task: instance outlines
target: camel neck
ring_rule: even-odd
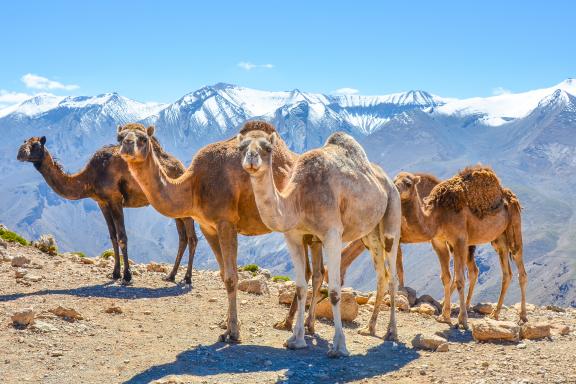
[[[414,225],[419,234],[429,239],[433,238],[436,232],[437,228],[436,220],[431,216],[434,214],[425,208],[424,202],[419,193],[416,187],[415,197],[408,202],[402,202],[402,208],[403,212],[406,212],[407,221],[412,225]]]
[[[292,200],[293,196],[290,186],[284,189],[283,193],[279,192],[275,185],[271,162],[268,168],[262,175],[251,175],[251,181],[257,207],[263,223],[272,231],[285,232],[295,227],[297,223],[298,219]]]
[[[34,163],[35,168],[40,172],[49,186],[59,195],[64,198],[71,200],[76,200],[89,197],[93,194],[93,188],[90,179],[89,171],[85,168],[81,171],[71,175],[64,172],[61,166],[53,158],[49,152],[45,149],[44,157],[40,162]]]
[[[157,211],[166,216],[174,218],[188,217],[192,215],[193,208],[191,206],[193,203],[191,184],[193,180],[189,171],[185,172],[183,175],[176,179],[170,178],[162,168],[153,150],[143,162],[135,163],[128,163],[129,168],[131,173],[137,181],[150,203]]]

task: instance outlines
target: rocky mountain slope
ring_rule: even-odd
[[[576,173],[576,101],[576,81],[568,79],[552,87],[523,93],[462,100],[439,97],[423,91],[414,91],[382,96],[334,96],[299,91],[268,92],[224,84],[204,87],[168,105],[139,103],[114,93],[90,97],[62,97],[39,95],[19,105],[0,110],[0,220],[32,239],[47,231],[54,234],[63,250],[80,250],[94,256],[110,247],[105,224],[96,205],[90,201],[65,201],[54,194],[30,164],[15,162],[16,149],[24,139],[33,135],[47,135],[48,147],[71,172],[80,169],[90,155],[102,145],[115,142],[115,126],[130,121],[139,121],[156,125],[158,138],[168,150],[187,163],[198,149],[208,143],[235,135],[239,126],[248,119],[261,118],[271,121],[292,149],[299,152],[321,145],[330,133],[340,130],[350,133],[364,145],[371,159],[380,164],[392,175],[401,170],[432,172],[441,177],[448,177],[467,164],[480,162],[494,166],[505,185],[517,192],[524,207],[525,258],[530,280],[529,299],[536,303],[552,302],[576,306],[576,279],[574,210],[576,201],[572,192],[576,183],[570,176]],[[127,211],[127,225],[131,257],[138,261],[172,261],[177,245],[175,225],[149,208]],[[281,234],[240,239],[239,263],[256,262],[279,274],[291,274],[291,266]],[[406,277],[409,285],[437,294],[441,292],[438,263],[428,244],[404,247]],[[481,247],[478,256],[481,272],[476,299],[495,300],[500,286],[500,270],[496,254],[488,247]],[[364,254],[351,268],[347,281],[357,288],[370,289],[375,284],[370,259]],[[216,263],[206,243],[200,239],[196,261],[198,268],[216,268]],[[508,301],[516,301],[520,295],[515,281],[509,290]]]
[[[326,354],[334,329],[331,320],[318,319],[315,336],[307,336],[308,348],[296,351],[287,350],[281,346],[290,333],[274,329],[272,325],[286,315],[288,307],[279,303],[281,293],[288,283],[275,283],[263,273],[256,279],[269,288],[261,294],[239,293],[239,312],[243,344],[227,345],[216,341],[221,332],[220,323],[226,316],[227,299],[224,287],[217,272],[194,270],[192,291],[162,280],[165,266],[156,264],[133,264],[134,284],[130,286],[115,285],[108,277],[113,267],[110,260],[69,254],[47,255],[32,247],[9,243],[6,248],[0,246],[0,348],[3,352],[0,361],[0,382],[67,383],[227,383],[250,382],[275,383],[483,383],[576,383],[575,350],[576,309],[571,308],[528,306],[529,322],[549,336],[523,332],[521,337],[540,337],[518,340],[518,326],[506,321],[497,322],[501,329],[480,330],[484,315],[470,311],[473,331],[450,329],[448,325],[439,323],[430,315],[435,309],[426,303],[398,313],[399,343],[385,342],[381,339],[388,321],[389,308],[382,308],[377,326],[377,337],[360,336],[357,332],[369,319],[373,306],[359,299],[366,294],[354,291],[357,316],[343,324],[351,357],[330,360]],[[488,336],[509,337],[513,327],[516,333],[512,341],[475,342],[473,337]],[[506,307],[500,320],[516,321],[519,316],[513,307]],[[242,272],[241,281],[255,280],[250,273]]]

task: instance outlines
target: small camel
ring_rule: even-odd
[[[396,272],[395,261],[400,235],[400,223],[401,213],[399,193],[392,182],[383,171],[377,172],[370,163],[362,147],[349,135],[339,132],[332,134],[323,147],[306,152],[297,158],[286,186],[282,188],[277,188],[273,175],[273,161],[272,150],[277,140],[277,134],[257,130],[238,134],[238,145],[242,154],[242,166],[249,175],[260,216],[267,227],[274,231],[283,232],[294,264],[298,301],[297,320],[292,337],[284,344],[291,349],[305,348],[307,344],[304,338],[304,318],[307,284],[305,277],[305,251],[301,240],[304,235],[312,235],[320,239],[329,267],[329,294],[332,306],[335,328],[333,344],[328,353],[330,357],[347,356],[348,352],[342,327],[340,308],[340,269],[342,242],[360,239],[369,247],[378,276],[378,289],[372,317],[364,332],[374,334],[376,321],[387,283],[391,299],[390,319],[386,339],[393,340],[397,339],[395,308]],[[315,307],[312,301],[309,311],[314,313]]]
[[[57,194],[66,199],[71,200],[90,198],[96,201],[106,221],[114,252],[114,258],[115,262],[112,276],[114,280],[120,278],[120,266],[119,247],[122,251],[124,269],[123,274],[123,283],[130,283],[132,276],[129,265],[127,246],[127,237],[124,222],[123,208],[134,208],[148,206],[148,200],[130,173],[126,164],[119,154],[119,146],[106,146],[97,151],[88,162],[84,169],[75,174],[68,174],[64,172],[62,167],[51,155],[46,147],[46,137],[31,137],[20,147],[17,157],[19,161],[31,162],[42,175],[48,184]],[[179,246],[174,266],[165,280],[174,281],[180,264],[181,259],[187,246],[189,250],[189,262],[184,280],[187,285],[191,285],[192,267],[197,241],[193,220],[189,218],[179,218],[175,220],[179,238]],[[154,137],[155,148],[166,172],[176,177],[184,172],[184,167],[180,161],[161,150],[157,141]]]
[[[458,291],[460,304],[458,323],[467,329],[467,310],[475,281],[474,273],[469,289],[467,302],[464,301],[464,265],[467,260],[470,269],[470,246],[490,242],[499,254],[503,277],[500,295],[497,306],[490,316],[496,320],[499,316],[505,295],[512,276],[509,261],[509,256],[513,259],[518,269],[521,292],[521,301],[520,322],[526,322],[526,291],[527,277],[522,256],[521,208],[517,198],[510,190],[501,187],[499,179],[490,168],[479,166],[464,168],[455,176],[436,185],[425,200],[420,196],[418,185],[423,181],[420,176],[406,174],[395,182],[404,200],[409,199],[413,205],[411,213],[421,232],[431,239],[432,244],[440,259],[444,289],[443,311],[438,320],[450,324],[450,297],[454,285]],[[454,280],[451,282],[449,266],[450,250],[454,256]]]
[[[250,178],[241,165],[241,156],[238,150],[235,138],[210,144],[200,149],[183,175],[176,179],[166,174],[152,146],[151,138],[154,133],[154,128],[132,123],[118,128],[118,139],[121,145],[121,154],[132,174],[142,189],[152,206],[160,213],[166,216],[176,218],[186,216],[192,217],[197,221],[213,252],[219,265],[221,278],[226,287],[228,299],[227,329],[219,338],[223,342],[236,343],[241,342],[237,308],[237,234],[250,235],[261,235],[271,232],[261,220],[254,198]],[[273,172],[276,184],[282,187],[287,181],[288,174],[298,155],[289,150],[284,141],[278,140],[271,150],[275,163]],[[276,131],[272,125],[263,121],[249,121],[241,128],[241,134],[254,130],[263,130],[270,133]],[[322,257],[314,253],[322,251],[311,236],[299,240],[312,250],[312,261],[321,263]],[[314,289],[313,294],[313,301],[317,301],[323,274],[319,271],[312,276]],[[287,319],[276,324],[276,328],[289,329],[293,326],[289,315]],[[308,332],[314,333],[314,313],[310,313],[307,321],[310,325]]]

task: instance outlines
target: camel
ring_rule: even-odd
[[[464,264],[471,254],[469,246],[491,243],[499,255],[503,276],[500,296],[496,307],[490,317],[498,319],[506,292],[512,276],[508,257],[513,259],[518,269],[521,292],[521,301],[520,322],[526,322],[526,293],[527,277],[522,256],[521,211],[520,203],[512,191],[502,187],[497,176],[490,168],[479,166],[467,167],[453,177],[436,185],[425,200],[420,195],[418,185],[423,181],[421,176],[407,175],[397,180],[396,184],[404,200],[409,199],[413,205],[411,212],[414,216],[413,220],[431,242],[440,259],[444,292],[443,310],[438,320],[451,324],[450,313],[450,298],[453,285],[458,290],[460,307],[457,323],[467,329],[467,306],[464,300]],[[449,266],[450,250],[454,256],[454,279],[451,283]],[[471,283],[468,295],[468,304],[474,287]]]
[[[42,175],[50,187],[60,196],[69,200],[75,200],[90,198],[96,201],[106,221],[114,252],[114,266],[112,278],[117,279],[121,278],[119,249],[121,249],[123,258],[123,284],[131,283],[132,275],[130,269],[127,248],[127,237],[124,222],[123,208],[134,208],[143,207],[149,204],[147,198],[131,175],[124,160],[120,157],[119,146],[106,146],[98,150],[87,163],[83,170],[75,174],[68,174],[64,172],[62,167],[51,155],[46,146],[46,137],[31,137],[20,147],[17,157],[20,161],[31,162]],[[165,279],[169,281],[174,281],[183,255],[188,245],[189,251],[189,261],[184,281],[187,285],[191,285],[192,267],[197,241],[193,220],[184,216],[175,219],[179,240],[179,246],[175,262],[172,270]],[[176,177],[184,173],[184,167],[182,163],[162,150],[154,137],[155,148],[166,172]]]
[[[226,323],[226,331],[219,337],[220,341],[231,343],[241,343],[240,328],[237,311],[237,235],[262,235],[271,232],[261,220],[255,201],[249,176],[242,168],[235,137],[208,145],[199,150],[186,172],[179,178],[170,177],[163,169],[152,147],[150,139],[154,133],[154,126],[145,127],[140,124],[129,124],[118,128],[118,138],[121,145],[121,155],[128,165],[129,170],[142,189],[151,204],[159,213],[172,218],[187,216],[193,217],[198,223],[214,254],[219,265],[221,278],[225,285],[228,297],[228,311]],[[298,155],[289,150],[284,141],[278,140],[271,150],[276,163],[273,172],[276,184],[281,187],[286,183],[288,173]],[[248,121],[239,132],[244,133],[254,130],[263,130],[270,133],[276,131],[272,125],[263,121]],[[322,263],[321,249],[310,235],[299,240],[312,250],[312,259],[314,263]],[[314,288],[312,301],[317,301],[322,280],[322,273],[316,268],[312,279]],[[281,329],[291,329],[292,323],[289,315],[285,320],[278,323],[274,327]],[[307,321],[309,333],[314,333],[314,313],[310,313]]]
[[[322,243],[323,252],[328,261],[329,291],[335,327],[333,343],[328,353],[329,357],[348,356],[340,311],[340,268],[342,243],[360,239],[369,247],[378,275],[378,290],[373,313],[365,332],[374,335],[376,321],[387,283],[391,299],[390,319],[386,339],[391,340],[397,339],[395,311],[395,299],[396,282],[395,259],[400,237],[400,225],[401,211],[399,194],[391,180],[380,170],[371,165],[362,147],[350,136],[342,132],[332,133],[323,147],[306,152],[297,158],[288,181],[284,187],[278,188],[275,182],[272,150],[278,140],[276,132],[256,130],[239,134],[237,140],[242,156],[242,166],[249,175],[260,217],[266,226],[274,231],[283,232],[294,265],[296,288],[298,298],[297,321],[292,335],[284,345],[292,350],[307,347],[304,337],[304,318],[307,284],[305,277],[306,256],[301,236],[311,235],[318,238]],[[314,313],[314,301],[308,310]]]

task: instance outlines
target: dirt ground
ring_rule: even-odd
[[[470,331],[456,330],[435,321],[433,317],[401,311],[398,317],[399,343],[383,342],[382,338],[361,336],[356,331],[367,323],[372,307],[364,304],[356,321],[344,324],[350,357],[331,360],[325,355],[334,330],[331,321],[318,321],[316,337],[307,337],[309,348],[292,352],[282,347],[289,332],[274,329],[272,325],[287,314],[287,307],[279,304],[275,284],[270,282],[270,294],[261,296],[239,292],[239,311],[243,344],[232,345],[216,342],[222,330],[219,325],[226,315],[227,298],[218,273],[211,271],[194,271],[192,290],[162,280],[163,273],[142,271],[131,286],[122,286],[110,281],[111,266],[85,265],[69,256],[48,256],[32,248],[10,244],[6,253],[11,256],[26,255],[37,268],[28,268],[28,274],[42,279],[15,279],[15,267],[8,262],[0,263],[0,383],[145,383],[155,381],[159,383],[388,383],[576,383],[576,309],[558,312],[537,308],[528,314],[530,319],[559,322],[571,326],[570,335],[517,343],[478,343],[472,340]],[[433,333],[444,332],[450,343],[449,352],[429,352],[413,349],[410,342],[417,333]],[[45,329],[17,329],[12,324],[10,314],[31,307],[36,311],[36,319]],[[76,309],[85,319],[70,322],[47,312],[59,305]],[[384,336],[389,312],[382,311],[377,326],[378,336]],[[516,310],[508,309],[503,312],[503,319],[517,320]],[[118,306],[122,313],[106,313],[111,306]]]

